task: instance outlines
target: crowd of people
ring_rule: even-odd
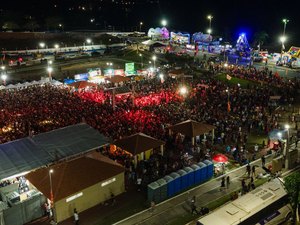
[[[6,90],[0,92],[0,144],[17,139],[81,122],[86,122],[106,136],[114,140],[136,133],[141,132],[165,141],[172,151],[167,154],[170,158],[155,157],[140,170],[142,174],[149,172],[163,175],[173,169],[177,169],[183,166],[180,157],[187,153],[193,155],[198,154],[197,159],[213,156],[214,152],[212,143],[231,145],[237,149],[235,160],[242,162],[247,157],[245,147],[249,133],[256,128],[266,133],[271,130],[278,127],[277,117],[272,114],[274,108],[270,101],[270,96],[280,95],[285,103],[292,103],[296,84],[282,79],[267,72],[254,69],[241,68],[237,66],[228,68],[229,74],[245,79],[250,79],[267,83],[269,85],[260,85],[247,89],[243,89],[238,86],[227,86],[225,83],[212,78],[202,79],[198,78],[191,81],[183,81],[188,90],[188,95],[181,96],[178,90],[182,82],[168,77],[163,83],[156,79],[152,79],[140,81],[134,84],[134,91],[133,95],[116,96],[116,108],[112,107],[112,97],[111,93],[99,90],[75,92],[63,86],[34,86],[22,89]],[[215,131],[215,140],[211,140],[201,147],[201,151],[196,151],[196,145],[192,146],[187,138],[180,142],[177,135],[169,135],[166,127],[188,119],[205,122],[217,127]],[[273,87],[279,84],[280,88],[274,89]],[[133,84],[125,84],[131,88]]]

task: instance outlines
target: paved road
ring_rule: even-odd
[[[220,190],[221,177],[211,180],[186,192],[172,198],[164,202],[157,205],[153,214],[151,214],[149,210],[145,210],[125,219],[114,224],[115,225],[132,225],[136,224],[143,225],[156,225],[167,224],[179,216],[183,216],[191,210],[187,202],[192,196],[196,196],[196,204],[198,208],[207,204],[208,202],[213,201],[223,196],[225,192]],[[230,186],[226,193],[230,193],[239,189],[241,185],[241,180],[245,175],[246,168],[243,166],[228,173],[226,176],[230,175],[231,181]],[[250,164],[259,166],[256,172],[263,172],[261,165],[261,160],[259,159]],[[268,155],[267,158],[267,162],[269,162],[273,159],[274,155]]]

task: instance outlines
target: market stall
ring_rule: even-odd
[[[113,144],[128,152],[134,156],[135,167],[137,164],[138,158],[142,160],[146,160],[150,158],[151,152],[154,148],[156,148],[160,147],[161,153],[163,156],[163,145],[166,143],[162,141],[149,136],[142,133],[138,133],[118,140]]]

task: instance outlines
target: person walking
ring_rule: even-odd
[[[248,163],[246,167],[246,172],[248,175],[248,177],[250,177],[251,171],[251,167],[249,163]]]
[[[79,216],[77,211],[75,207],[74,212],[74,221],[75,225],[79,225]]]
[[[254,164],[252,167],[252,177],[255,177],[256,175],[256,169]]]
[[[264,154],[261,158],[262,166],[263,168],[265,165],[265,158]]]
[[[193,196],[191,200],[191,214],[194,214],[195,211],[197,215],[198,213],[198,212],[196,208],[196,196]]]
[[[228,175],[226,178],[226,188],[228,189],[230,185],[230,177]]]
[[[220,190],[220,191],[224,190],[225,186],[225,177],[222,177],[221,185]]]

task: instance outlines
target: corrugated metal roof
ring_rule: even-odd
[[[56,202],[64,198],[68,197],[89,187],[102,181],[104,181],[117,175],[124,172],[125,170],[122,166],[116,163],[110,159],[94,151],[91,156],[87,155],[74,159],[64,162],[53,165],[48,168],[42,168],[32,172],[26,175],[26,178],[40,191],[46,196],[50,199],[50,182],[49,173],[50,169],[54,170],[51,176],[53,192],[54,202]]]
[[[52,163],[59,160],[93,150],[104,145],[108,144],[107,138],[88,125],[83,123],[78,124],[62,128],[48,132],[6,143],[0,145],[0,180],[21,173],[30,171]]]

